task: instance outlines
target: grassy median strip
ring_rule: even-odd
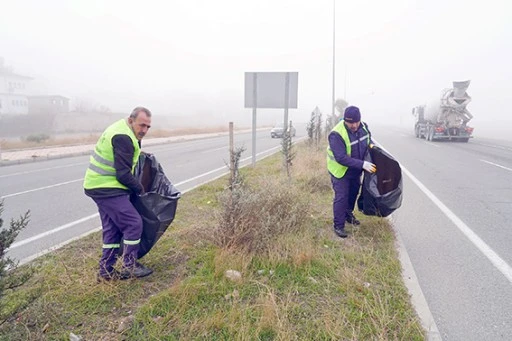
[[[99,233],[86,237],[34,262],[35,273],[28,284],[6,296],[1,313],[0,339],[7,340],[69,339],[70,333],[81,336],[85,340],[176,340],[189,339],[224,340],[424,340],[424,333],[412,307],[401,277],[401,270],[394,244],[394,234],[387,222],[382,219],[358,215],[362,222],[359,228],[348,228],[352,235],[344,241],[332,232],[332,193],[323,151],[301,144],[294,147],[297,152],[289,179],[283,170],[281,155],[277,154],[258,163],[256,168],[242,168],[243,185],[231,193],[225,177],[185,194],[180,200],[176,218],[171,227],[142,262],[155,270],[153,275],[145,279],[96,283],[97,262],[100,255],[101,237]]]

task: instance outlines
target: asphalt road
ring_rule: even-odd
[[[404,199],[402,207],[393,214],[392,220],[404,243],[417,275],[421,287],[443,340],[512,340],[512,332],[512,241],[512,142],[478,138],[466,143],[442,142],[429,142],[417,139],[413,135],[412,130],[376,126],[371,128],[374,138],[396,157],[403,167],[404,175]]]
[[[28,227],[22,231],[9,250],[9,256],[24,263],[51,249],[78,237],[99,229],[100,223],[96,207],[92,200],[84,195],[82,186],[84,173],[88,165],[88,155],[0,167],[0,195],[4,201],[4,229],[12,218],[17,218],[29,209],[31,218]],[[154,154],[160,162],[167,176],[178,189],[183,192],[203,183],[227,173],[229,136],[224,136],[145,147],[143,142],[143,150]],[[271,139],[269,131],[257,131],[257,160],[280,150],[281,139]],[[252,146],[252,133],[235,134],[234,142],[236,147],[244,147],[241,165],[251,164]],[[296,141],[306,134],[304,127],[300,126],[297,130]]]

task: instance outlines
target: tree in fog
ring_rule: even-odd
[[[13,71],[12,67],[6,65],[5,62],[4,58],[0,56],[0,72],[10,73],[14,72]]]
[[[346,100],[339,98],[335,100],[335,106],[336,110],[338,113],[337,117],[338,119],[337,121],[342,117],[345,110],[348,106],[348,102]]]
[[[87,98],[76,98],[74,101],[74,111],[78,113],[109,113],[112,111],[111,110],[108,106],[102,105],[96,103],[92,100]]]
[[[327,133],[336,125],[343,116],[345,110],[348,106],[348,102],[342,98],[338,98],[335,102],[335,113],[333,113],[326,118],[326,122],[325,126],[326,132]]]

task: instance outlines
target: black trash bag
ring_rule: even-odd
[[[392,156],[382,149],[377,147],[372,147],[366,155],[365,160],[374,163],[378,171],[372,174],[365,171],[364,176],[361,193],[358,199],[358,208],[363,214],[374,216],[387,217],[393,212],[401,206],[403,189],[401,168],[399,164]]]
[[[132,195],[130,199],[132,203],[140,214],[143,221],[143,229],[138,256],[139,259],[146,255],[156,243],[166,230],[174,219],[178,201],[181,194],[172,184],[165,174],[160,164],[152,154],[141,153],[134,174],[136,178],[140,180],[144,188],[145,193],[139,196]],[[122,254],[123,247],[119,250]]]

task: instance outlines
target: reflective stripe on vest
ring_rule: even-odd
[[[366,139],[368,144],[370,144],[370,136],[365,124],[362,122],[362,127],[366,134],[358,139],[351,142],[346,128],[343,119],[330,132],[335,132],[341,136],[345,144],[346,148],[346,154],[351,157],[351,146],[356,144]],[[342,178],[346,173],[348,167],[340,164],[335,160],[334,155],[332,151],[328,145],[327,150],[327,169],[334,177],[338,178]]]
[[[112,143],[112,138],[117,135],[128,135],[132,141],[134,148],[134,153],[132,163],[132,175],[138,161],[140,150],[139,144],[131,128],[125,119],[121,119],[107,128],[99,139],[93,152],[90,158],[90,163],[85,175],[84,184],[84,189],[107,188],[112,188],[129,189],[119,182],[116,177],[116,171],[114,167],[114,153]]]
[[[114,162],[107,160],[99,155],[97,149],[95,149],[91,155],[94,159],[100,163],[102,163],[109,166],[114,167]]]
[[[115,171],[113,172],[105,170],[93,164],[89,164],[89,166],[88,168],[97,173],[101,175],[107,175],[114,176],[116,175]]]

